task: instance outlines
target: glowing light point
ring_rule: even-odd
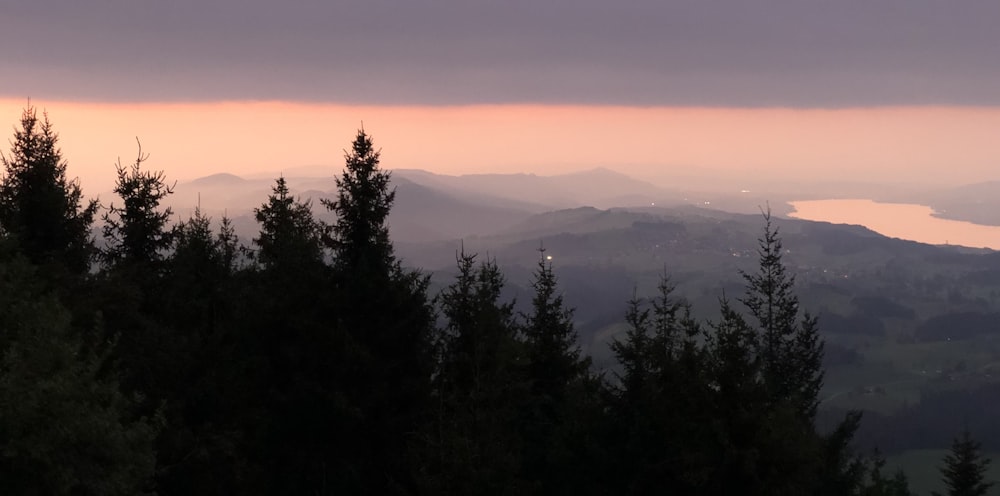
[[[546,260],[551,261],[553,257],[551,255],[547,255],[546,258]]]

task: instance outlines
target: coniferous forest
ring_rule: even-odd
[[[395,254],[386,221],[395,197],[371,136],[361,130],[347,146],[343,170],[331,170],[338,194],[321,205],[336,217],[331,224],[314,217],[311,201],[293,196],[280,176],[255,212],[260,232],[251,239],[238,239],[228,219],[211,219],[199,212],[175,225],[163,201],[173,190],[164,172],[147,169],[141,148],[133,163],[117,164],[116,197],[102,204],[84,198],[79,182],[68,177],[54,126],[29,106],[3,155],[0,209],[0,485],[4,494],[44,495],[189,494],[457,494],[910,495],[905,473],[887,473],[882,455],[856,450],[852,441],[862,415],[849,412],[830,430],[816,427],[818,397],[823,381],[821,322],[799,306],[793,275],[783,265],[781,234],[766,211],[761,220],[757,269],[743,273],[743,294],[719,294],[718,314],[707,322],[696,318],[664,272],[655,298],[628,300],[627,334],[612,345],[618,372],[598,372],[577,344],[573,310],[566,305],[551,261],[540,248],[525,312],[503,298],[505,277],[495,260],[480,254],[457,252],[457,275],[443,291],[430,291],[428,274],[403,265]],[[978,445],[965,431],[943,464],[950,494],[986,494],[985,461]]]

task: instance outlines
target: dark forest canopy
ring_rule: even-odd
[[[78,182],[68,179],[52,125],[28,107],[3,162],[6,171],[0,184],[0,485],[10,494],[645,494],[908,494],[905,475],[883,475],[884,459],[855,450],[852,441],[862,417],[846,411],[823,429],[817,428],[817,408],[824,376],[822,322],[800,309],[794,277],[784,264],[781,233],[764,212],[756,269],[746,271],[741,295],[718,294],[718,312],[708,321],[696,318],[665,272],[651,298],[632,297],[624,315],[628,330],[610,345],[616,368],[600,371],[579,345],[575,321],[551,259],[542,248],[531,276],[530,301],[518,306],[505,296],[506,277],[494,258],[457,252],[457,275],[440,291],[430,291],[428,275],[401,265],[386,224],[395,194],[370,134],[360,130],[345,152],[345,169],[333,172],[337,196],[323,203],[335,221],[315,218],[310,200],[295,197],[281,177],[255,212],[259,233],[241,244],[227,218],[218,225],[199,211],[173,226],[162,201],[173,192],[164,172],[146,170],[142,151],[132,166],[118,166],[117,197],[104,212],[101,251],[90,236],[98,204],[83,200]]]

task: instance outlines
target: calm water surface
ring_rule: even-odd
[[[886,236],[939,245],[947,244],[1000,250],[1000,227],[982,225],[933,217],[934,210],[927,206],[911,204],[879,203],[865,199],[839,199],[835,200],[815,200],[789,202],[796,211],[789,216],[800,219],[845,224],[861,225]]]

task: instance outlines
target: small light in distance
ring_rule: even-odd
[[[553,257],[551,255],[547,255],[546,258],[546,260],[551,261]]]

